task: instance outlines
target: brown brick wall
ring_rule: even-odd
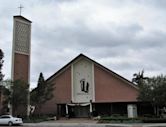
[[[14,59],[15,57],[14,66],[14,81],[18,79],[20,79],[28,83],[28,79],[29,69],[29,57],[30,56],[26,55],[15,53],[14,56],[15,54]]]
[[[102,68],[96,65],[94,65],[94,69],[95,87],[95,101],[98,102],[129,102],[138,100],[136,99],[138,95],[138,90],[129,85],[127,82],[120,79],[113,75],[111,72],[103,70]]]
[[[70,67],[63,72],[53,79],[52,79],[51,83],[55,84],[54,85],[54,92],[53,90],[54,97],[45,104],[44,103],[42,112],[48,114],[56,114],[57,112],[57,104],[62,103],[70,103],[71,101],[71,67]]]
[[[95,89],[95,102],[99,102],[97,103],[104,102],[130,102],[137,101],[136,99],[138,95],[138,90],[130,85],[127,81],[123,81],[122,79],[118,78],[110,72],[107,71],[100,67],[96,65],[94,65],[94,69]],[[71,101],[71,82],[72,78],[71,73],[71,67],[69,67],[69,68],[62,72],[52,79],[50,80],[54,85],[54,89],[53,94],[54,92],[54,97],[45,104],[43,105],[42,109],[42,113],[49,114],[56,114],[57,112],[57,104],[63,104],[70,103]]]

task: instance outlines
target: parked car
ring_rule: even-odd
[[[3,125],[7,125],[11,126],[16,124],[21,125],[23,124],[22,118],[12,117],[14,116],[8,115],[3,115],[1,116],[0,117],[0,124]]]

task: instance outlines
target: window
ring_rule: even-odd
[[[0,117],[1,119],[10,118],[10,116],[2,116]]]

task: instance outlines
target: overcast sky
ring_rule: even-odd
[[[143,69],[145,70],[145,76],[153,76],[161,74],[166,74],[166,0],[0,0],[0,47],[3,51],[5,56],[4,58],[5,62],[2,70],[5,75],[5,79],[11,78],[11,58],[12,42],[13,20],[13,16],[19,14],[18,6],[21,3],[24,7],[22,15],[32,21],[31,57],[31,88],[36,86],[38,78],[40,72],[43,72],[45,79],[46,79],[78,55],[82,53],[108,68],[126,78],[131,80],[133,74]]]

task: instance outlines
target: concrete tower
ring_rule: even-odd
[[[11,75],[12,81],[19,80],[21,80],[28,84],[30,84],[30,59],[31,51],[30,53],[31,47],[31,21],[20,15],[18,16],[14,16],[13,18],[14,22],[13,27],[13,39],[12,56],[12,66]]]
[[[29,84],[30,78],[30,57],[31,39],[31,21],[27,19],[22,16],[14,16],[14,20],[13,37],[13,41],[12,58],[12,80],[14,81],[18,79],[22,80]]]

